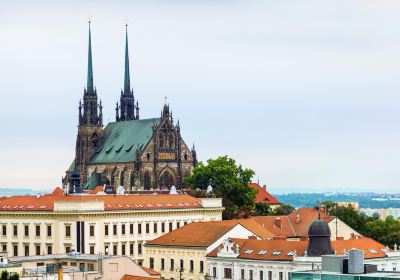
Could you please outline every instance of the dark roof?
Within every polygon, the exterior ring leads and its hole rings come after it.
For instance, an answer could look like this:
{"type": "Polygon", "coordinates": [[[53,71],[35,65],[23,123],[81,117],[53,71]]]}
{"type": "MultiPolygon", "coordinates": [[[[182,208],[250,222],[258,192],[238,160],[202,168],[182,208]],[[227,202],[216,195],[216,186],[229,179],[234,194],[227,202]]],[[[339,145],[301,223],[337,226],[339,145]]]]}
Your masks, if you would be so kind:
{"type": "Polygon", "coordinates": [[[96,152],[90,162],[91,164],[102,163],[131,162],[136,159],[136,152],[137,148],[144,148],[148,143],[152,136],[153,130],[153,126],[160,123],[161,118],[151,118],[149,119],[135,120],[116,122],[109,123],[104,130],[104,140],[103,144],[96,152]]]}
{"type": "Polygon", "coordinates": [[[329,227],[327,223],[325,221],[321,220],[315,220],[310,226],[308,232],[308,236],[311,237],[329,237],[331,236],[331,232],[329,227]]]}

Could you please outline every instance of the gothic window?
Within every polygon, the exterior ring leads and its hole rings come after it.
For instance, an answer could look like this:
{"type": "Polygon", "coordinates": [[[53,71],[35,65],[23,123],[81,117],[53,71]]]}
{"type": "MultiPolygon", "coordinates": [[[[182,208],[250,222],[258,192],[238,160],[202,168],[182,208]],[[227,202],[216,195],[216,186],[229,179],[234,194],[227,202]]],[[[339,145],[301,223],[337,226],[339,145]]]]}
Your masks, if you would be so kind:
{"type": "Polygon", "coordinates": [[[187,160],[188,158],[186,151],[184,155],[184,160],[187,160]]]}
{"type": "Polygon", "coordinates": [[[174,148],[174,137],[173,133],[170,133],[168,136],[169,148],[174,148]]]}
{"type": "Polygon", "coordinates": [[[146,171],[144,175],[144,189],[146,190],[150,190],[150,175],[148,171],[146,171]]]}
{"type": "Polygon", "coordinates": [[[96,148],[98,145],[98,138],[96,133],[95,132],[92,136],[92,140],[91,138],[94,147],[96,148]]]}
{"type": "Polygon", "coordinates": [[[120,185],[123,186],[125,185],[125,173],[126,172],[122,171],[120,173],[120,185]]]}
{"type": "Polygon", "coordinates": [[[165,134],[161,133],[159,135],[159,146],[160,148],[164,148],[164,143],[165,145],[164,140],[164,135],[165,134]]]}
{"type": "Polygon", "coordinates": [[[135,186],[135,180],[133,171],[131,171],[130,174],[130,189],[133,190],[135,186]]]}
{"type": "Polygon", "coordinates": [[[163,189],[170,189],[172,185],[175,185],[174,177],[173,177],[172,173],[167,170],[166,171],[162,173],[160,180],[160,188],[163,189]]]}
{"type": "Polygon", "coordinates": [[[146,159],[149,160],[150,160],[150,153],[147,153],[146,155],[146,159]]]}

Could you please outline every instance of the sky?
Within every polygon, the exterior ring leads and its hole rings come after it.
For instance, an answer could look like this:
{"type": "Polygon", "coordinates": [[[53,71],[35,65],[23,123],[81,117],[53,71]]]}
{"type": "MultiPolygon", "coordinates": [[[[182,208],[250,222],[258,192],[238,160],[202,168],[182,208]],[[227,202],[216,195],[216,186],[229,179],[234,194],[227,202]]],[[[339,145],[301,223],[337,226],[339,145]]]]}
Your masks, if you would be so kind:
{"type": "Polygon", "coordinates": [[[88,27],[88,17],[92,17],[92,36],[94,83],[103,102],[105,122],[114,121],[116,103],[123,85],[124,23],[128,20],[131,81],[141,109],[141,118],[158,117],[166,95],[175,119],[180,119],[182,137],[190,147],[195,142],[198,158],[202,161],[226,154],[256,173],[254,180],[267,185],[272,192],[345,190],[360,191],[398,191],[400,184],[400,132],[399,128],[400,82],[400,2],[383,0],[291,1],[192,0],[94,1],[39,1],[0,1],[0,118],[1,122],[0,153],[0,187],[27,187],[35,189],[50,189],[61,184],[61,178],[73,159],[77,130],[78,103],[86,83],[88,27]]]}

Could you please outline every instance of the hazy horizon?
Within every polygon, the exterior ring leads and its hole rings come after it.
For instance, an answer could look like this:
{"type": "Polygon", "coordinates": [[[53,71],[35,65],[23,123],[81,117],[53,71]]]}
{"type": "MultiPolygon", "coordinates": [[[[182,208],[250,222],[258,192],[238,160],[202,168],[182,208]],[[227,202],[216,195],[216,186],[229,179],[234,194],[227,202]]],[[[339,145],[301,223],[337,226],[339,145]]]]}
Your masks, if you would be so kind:
{"type": "Polygon", "coordinates": [[[124,22],[128,18],[131,77],[135,98],[139,101],[141,118],[158,117],[166,95],[175,119],[180,120],[182,137],[190,147],[195,142],[198,158],[202,161],[226,154],[256,172],[255,181],[268,185],[272,192],[285,189],[300,192],[305,189],[355,188],[362,191],[398,190],[400,180],[400,141],[399,118],[400,19],[397,12],[400,8],[400,2],[394,1],[295,1],[163,1],[159,0],[135,1],[38,1],[0,2],[0,5],[0,98],[0,118],[3,122],[0,140],[0,186],[24,187],[39,189],[50,189],[61,185],[61,178],[73,159],[77,129],[78,103],[86,83],[88,16],[92,17],[94,84],[103,103],[105,124],[115,119],[114,109],[123,83],[124,22]]]}

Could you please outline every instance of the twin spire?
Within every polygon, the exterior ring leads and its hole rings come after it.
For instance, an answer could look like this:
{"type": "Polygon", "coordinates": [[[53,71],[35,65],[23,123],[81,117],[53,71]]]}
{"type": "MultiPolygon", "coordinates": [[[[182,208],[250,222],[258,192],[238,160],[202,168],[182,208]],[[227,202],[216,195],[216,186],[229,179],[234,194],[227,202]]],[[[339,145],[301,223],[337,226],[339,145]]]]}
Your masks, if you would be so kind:
{"type": "MultiPolygon", "coordinates": [[[[121,91],[120,104],[119,106],[117,102],[116,113],[116,121],[121,121],[139,119],[139,109],[138,102],[134,100],[133,90],[131,89],[130,78],[129,62],[128,39],[128,24],[125,24],[126,41],[125,44],[125,56],[124,79],[124,87],[121,91]]],[[[97,94],[93,84],[93,71],[92,58],[91,35],[91,21],[89,21],[89,32],[88,55],[88,64],[87,81],[87,85],[84,96],[88,95],[96,95],[97,100],[97,94]]]]}

